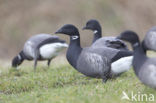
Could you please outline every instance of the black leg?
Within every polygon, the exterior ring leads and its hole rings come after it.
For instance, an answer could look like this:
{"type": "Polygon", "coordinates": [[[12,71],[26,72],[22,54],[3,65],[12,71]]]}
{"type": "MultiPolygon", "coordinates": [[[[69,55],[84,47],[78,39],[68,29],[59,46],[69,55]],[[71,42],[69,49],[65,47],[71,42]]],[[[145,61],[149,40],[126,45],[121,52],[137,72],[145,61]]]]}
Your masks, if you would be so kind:
{"type": "Polygon", "coordinates": [[[34,62],[34,71],[36,71],[37,62],[39,55],[39,51],[36,47],[35,51],[35,55],[34,62]]]}
{"type": "Polygon", "coordinates": [[[106,76],[103,76],[102,79],[103,83],[106,83],[108,79],[106,76]]]}
{"type": "Polygon", "coordinates": [[[47,64],[48,66],[49,67],[52,59],[49,59],[47,64]]]}
{"type": "Polygon", "coordinates": [[[34,64],[34,71],[36,71],[37,61],[37,59],[35,59],[34,64]]]}

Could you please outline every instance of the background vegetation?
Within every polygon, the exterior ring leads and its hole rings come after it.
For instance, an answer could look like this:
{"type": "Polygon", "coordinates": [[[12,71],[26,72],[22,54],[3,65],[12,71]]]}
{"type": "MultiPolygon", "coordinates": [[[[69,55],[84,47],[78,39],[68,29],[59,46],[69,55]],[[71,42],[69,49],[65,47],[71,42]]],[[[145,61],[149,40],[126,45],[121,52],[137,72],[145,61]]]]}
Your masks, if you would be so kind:
{"type": "MultiPolygon", "coordinates": [[[[103,28],[103,36],[110,35],[117,35],[124,30],[129,29],[136,31],[140,36],[140,37],[144,36],[148,29],[156,24],[156,11],[155,13],[156,5],[156,1],[154,0],[126,0],[10,0],[0,0],[0,26],[1,24],[0,31],[0,58],[2,59],[7,58],[11,58],[20,51],[23,46],[24,42],[31,36],[35,34],[42,33],[49,33],[53,34],[59,27],[65,24],[70,23],[76,25],[80,30],[81,35],[82,39],[81,42],[83,46],[89,46],[91,42],[92,36],[92,32],[88,31],[82,31],[81,28],[85,25],[86,21],[93,18],[99,20],[103,28]]],[[[68,37],[61,37],[63,38],[68,41],[68,37]]]]}
{"type": "MultiPolygon", "coordinates": [[[[88,78],[79,73],[70,66],[66,60],[64,56],[65,52],[54,60],[53,61],[51,67],[48,69],[44,63],[44,62],[39,65],[36,72],[34,74],[31,62],[24,62],[19,70],[15,70],[12,68],[10,68],[11,60],[22,48],[26,40],[30,37],[35,34],[42,33],[48,33],[52,34],[59,28],[63,25],[68,23],[76,25],[79,28],[81,36],[81,43],[83,47],[91,45],[90,44],[93,36],[91,31],[82,31],[81,29],[85,24],[87,20],[91,19],[95,19],[99,20],[102,26],[103,32],[103,36],[116,35],[127,29],[136,31],[142,39],[149,28],[156,25],[156,11],[156,0],[0,0],[0,68],[0,103],[65,103],[88,103],[92,102],[103,103],[130,103],[133,101],[121,100],[122,95],[122,91],[125,91],[129,96],[132,91],[136,93],[147,94],[154,94],[156,98],[156,92],[152,89],[147,87],[140,83],[140,82],[135,75],[132,70],[124,74],[120,77],[109,81],[105,84],[102,83],[101,80],[88,78]]],[[[68,42],[70,38],[60,35],[59,36],[64,39],[68,42]]],[[[152,52],[150,56],[154,56],[152,52]]]]}

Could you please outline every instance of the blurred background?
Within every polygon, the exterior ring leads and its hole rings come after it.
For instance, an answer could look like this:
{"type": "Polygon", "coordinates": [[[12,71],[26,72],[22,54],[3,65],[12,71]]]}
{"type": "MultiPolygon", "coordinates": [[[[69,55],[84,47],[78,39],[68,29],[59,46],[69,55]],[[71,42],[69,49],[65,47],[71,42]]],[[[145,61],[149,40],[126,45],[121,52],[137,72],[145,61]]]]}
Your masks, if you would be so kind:
{"type": "MultiPolygon", "coordinates": [[[[17,55],[19,51],[23,48],[24,43],[27,39],[33,35],[40,33],[47,33],[54,34],[55,31],[65,24],[73,24],[78,27],[81,35],[81,43],[83,47],[90,45],[92,40],[93,34],[91,31],[82,31],[82,27],[85,25],[87,20],[92,19],[97,19],[101,23],[103,32],[103,36],[116,35],[127,29],[136,31],[139,34],[140,38],[143,38],[148,29],[155,25],[156,25],[156,0],[99,0],[0,0],[0,58],[1,60],[13,58],[13,56],[17,55]]],[[[70,38],[59,35],[68,42],[70,38]]]]}

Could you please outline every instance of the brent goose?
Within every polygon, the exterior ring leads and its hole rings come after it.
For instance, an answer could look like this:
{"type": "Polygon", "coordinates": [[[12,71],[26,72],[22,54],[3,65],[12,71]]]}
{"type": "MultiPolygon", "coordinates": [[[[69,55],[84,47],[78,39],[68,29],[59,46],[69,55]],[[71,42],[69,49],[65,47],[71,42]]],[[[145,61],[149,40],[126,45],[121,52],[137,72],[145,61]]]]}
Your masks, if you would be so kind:
{"type": "Polygon", "coordinates": [[[133,63],[132,62],[134,69],[135,73],[137,76],[141,81],[141,82],[150,87],[155,88],[156,88],[156,58],[150,58],[146,56],[146,50],[143,45],[143,42],[140,43],[139,37],[138,36],[135,32],[131,31],[126,31],[122,33],[121,34],[118,38],[122,40],[124,40],[130,42],[133,48],[134,52],[134,56],[133,63]]]}
{"type": "Polygon", "coordinates": [[[36,69],[37,61],[38,60],[48,60],[48,67],[50,64],[51,60],[59,54],[64,48],[68,47],[68,46],[65,42],[64,40],[59,39],[59,37],[57,36],[53,36],[49,34],[40,34],[33,36],[30,38],[25,42],[23,50],[16,56],[13,58],[12,63],[12,67],[16,67],[20,65],[24,60],[34,60],[34,70],[36,69]]]}
{"type": "Polygon", "coordinates": [[[87,22],[85,27],[83,27],[83,30],[92,30],[94,33],[94,37],[92,42],[92,46],[96,46],[94,47],[99,46],[97,47],[101,46],[105,46],[117,49],[126,50],[128,50],[127,46],[122,40],[115,38],[117,37],[110,36],[106,37],[102,37],[102,31],[100,23],[96,20],[94,19],[92,19],[88,21],[87,22]]]}
{"type": "Polygon", "coordinates": [[[69,63],[78,71],[87,76],[98,78],[102,78],[104,82],[110,77],[117,75],[123,72],[127,71],[127,67],[129,70],[130,67],[132,62],[132,53],[128,51],[120,51],[116,49],[105,47],[90,47],[82,48],[80,44],[80,37],[78,29],[73,25],[71,24],[66,24],[57,31],[56,34],[65,34],[69,36],[70,36],[70,43],[67,52],[66,56],[69,63]],[[130,66],[128,67],[126,66],[130,66]]]}
{"type": "Polygon", "coordinates": [[[152,50],[156,51],[156,26],[154,27],[153,27],[147,32],[143,42],[144,46],[147,50],[152,50]]]}

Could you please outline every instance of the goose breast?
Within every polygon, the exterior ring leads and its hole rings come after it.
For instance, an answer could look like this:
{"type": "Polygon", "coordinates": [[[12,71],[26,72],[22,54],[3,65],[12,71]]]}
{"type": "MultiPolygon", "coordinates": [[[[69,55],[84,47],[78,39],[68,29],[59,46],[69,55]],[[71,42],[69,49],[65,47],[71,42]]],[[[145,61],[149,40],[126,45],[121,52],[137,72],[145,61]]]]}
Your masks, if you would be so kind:
{"type": "Polygon", "coordinates": [[[142,66],[141,69],[138,74],[139,79],[145,84],[148,85],[153,88],[156,88],[156,59],[154,58],[150,58],[152,59],[148,59],[142,66]]]}
{"type": "Polygon", "coordinates": [[[86,75],[91,77],[95,77],[99,78],[103,76],[106,76],[107,78],[108,73],[109,75],[110,69],[110,62],[107,58],[100,55],[91,51],[88,50],[90,49],[83,49],[83,50],[80,55],[77,62],[77,67],[78,71],[86,75]]]}

